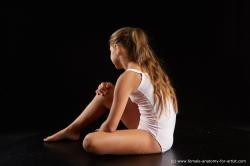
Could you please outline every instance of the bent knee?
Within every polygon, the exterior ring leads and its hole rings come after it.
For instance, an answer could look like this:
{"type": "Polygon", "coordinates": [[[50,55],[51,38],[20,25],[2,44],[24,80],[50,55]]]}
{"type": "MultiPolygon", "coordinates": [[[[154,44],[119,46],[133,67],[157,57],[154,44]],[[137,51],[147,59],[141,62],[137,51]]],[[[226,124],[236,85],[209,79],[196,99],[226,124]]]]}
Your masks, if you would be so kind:
{"type": "Polygon", "coordinates": [[[86,135],[82,143],[84,149],[89,152],[93,150],[93,139],[91,138],[91,134],[87,134],[89,135],[86,135]]]}
{"type": "Polygon", "coordinates": [[[86,135],[82,143],[82,145],[85,150],[85,151],[97,154],[101,154],[101,153],[98,147],[97,143],[95,139],[97,138],[93,137],[93,133],[89,133],[91,134],[86,135]]]}
{"type": "Polygon", "coordinates": [[[112,104],[113,100],[113,95],[109,94],[104,95],[104,96],[96,94],[95,99],[96,97],[96,101],[97,100],[103,104],[106,108],[110,108],[112,104]]]}

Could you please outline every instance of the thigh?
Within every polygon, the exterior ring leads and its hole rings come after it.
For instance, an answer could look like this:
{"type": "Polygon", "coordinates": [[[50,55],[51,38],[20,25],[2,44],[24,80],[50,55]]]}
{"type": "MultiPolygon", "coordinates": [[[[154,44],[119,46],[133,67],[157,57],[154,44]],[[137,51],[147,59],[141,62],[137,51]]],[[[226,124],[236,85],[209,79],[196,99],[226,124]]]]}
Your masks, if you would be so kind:
{"type": "Polygon", "coordinates": [[[122,116],[121,120],[125,126],[129,129],[137,129],[137,128],[139,124],[140,119],[140,115],[138,107],[138,105],[134,103],[130,100],[130,97],[127,103],[126,107],[122,116]]]}
{"type": "Polygon", "coordinates": [[[131,129],[127,129],[129,130],[118,130],[114,132],[95,132],[88,134],[85,138],[83,142],[83,146],[85,149],[87,151],[98,154],[145,154],[160,153],[161,151],[160,145],[158,143],[153,137],[152,135],[147,132],[143,130],[131,129]]]}

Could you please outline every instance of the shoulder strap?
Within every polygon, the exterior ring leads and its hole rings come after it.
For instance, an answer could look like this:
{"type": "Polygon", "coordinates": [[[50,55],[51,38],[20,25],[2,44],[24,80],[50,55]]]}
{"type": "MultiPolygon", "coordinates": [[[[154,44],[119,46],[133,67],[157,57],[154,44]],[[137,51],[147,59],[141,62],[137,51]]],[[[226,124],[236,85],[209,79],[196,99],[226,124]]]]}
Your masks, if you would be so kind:
{"type": "Polygon", "coordinates": [[[126,69],[132,71],[139,73],[143,73],[143,72],[136,69],[128,68],[130,69],[126,69]]]}

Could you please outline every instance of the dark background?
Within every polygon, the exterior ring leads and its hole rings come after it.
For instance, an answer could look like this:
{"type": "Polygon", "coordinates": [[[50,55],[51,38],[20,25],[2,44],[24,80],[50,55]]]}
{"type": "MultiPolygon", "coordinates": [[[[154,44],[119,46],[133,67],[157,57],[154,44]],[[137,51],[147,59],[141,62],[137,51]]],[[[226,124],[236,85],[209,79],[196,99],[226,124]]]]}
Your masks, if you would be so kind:
{"type": "Polygon", "coordinates": [[[1,112],[0,119],[1,130],[49,128],[64,127],[77,117],[94,96],[96,88],[101,81],[110,81],[114,83],[122,71],[118,71],[110,61],[108,39],[112,32],[124,26],[130,26],[141,27],[148,33],[150,42],[165,68],[176,90],[180,112],[177,117],[177,126],[184,126],[190,123],[201,125],[210,125],[219,124],[227,126],[234,125],[250,126],[249,93],[249,28],[249,2],[245,1],[201,2],[168,2],[163,4],[145,2],[138,4],[128,2],[107,4],[76,5],[72,6],[48,8],[7,8],[1,9],[1,33],[0,80],[0,93],[1,97],[0,108],[1,112]]]}

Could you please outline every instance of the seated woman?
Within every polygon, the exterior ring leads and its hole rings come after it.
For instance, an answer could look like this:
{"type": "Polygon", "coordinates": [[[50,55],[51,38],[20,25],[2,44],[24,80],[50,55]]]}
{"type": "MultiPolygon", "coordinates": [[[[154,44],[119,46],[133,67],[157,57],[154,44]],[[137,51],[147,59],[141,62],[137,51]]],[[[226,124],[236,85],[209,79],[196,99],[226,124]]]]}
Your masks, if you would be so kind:
{"type": "Polygon", "coordinates": [[[167,75],[162,68],[157,57],[154,53],[149,44],[146,33],[141,28],[126,27],[116,30],[111,36],[110,41],[111,60],[117,69],[122,69],[126,70],[118,77],[115,87],[111,82],[102,82],[96,91],[96,95],[83,111],[70,125],[58,132],[44,139],[45,142],[49,141],[51,142],[65,139],[76,140],[80,140],[80,133],[82,129],[99,118],[108,108],[109,112],[108,117],[96,131],[86,135],[82,143],[83,147],[86,151],[98,154],[139,154],[162,153],[167,151],[173,146],[173,136],[175,127],[176,117],[178,111],[177,100],[174,88],[173,88],[167,75]],[[124,130],[117,130],[120,119],[127,128],[124,130]]]}

